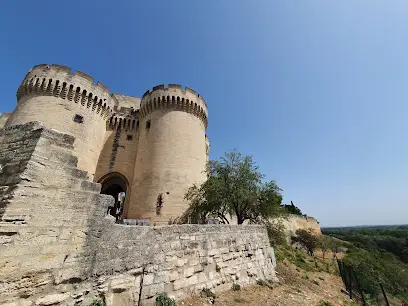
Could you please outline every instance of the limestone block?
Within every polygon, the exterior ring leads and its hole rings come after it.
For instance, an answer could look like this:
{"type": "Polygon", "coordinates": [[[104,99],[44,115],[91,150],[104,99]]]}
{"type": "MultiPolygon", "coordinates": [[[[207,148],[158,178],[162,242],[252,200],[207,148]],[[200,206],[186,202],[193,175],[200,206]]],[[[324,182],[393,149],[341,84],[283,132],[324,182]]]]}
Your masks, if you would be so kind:
{"type": "Polygon", "coordinates": [[[178,271],[170,271],[169,274],[169,281],[173,281],[179,279],[180,277],[180,275],[178,271]]]}
{"type": "Polygon", "coordinates": [[[217,255],[219,254],[219,250],[217,249],[210,249],[208,252],[208,256],[212,256],[217,255]]]}
{"type": "Polygon", "coordinates": [[[194,273],[194,267],[188,267],[184,269],[184,277],[188,277],[187,278],[192,276],[194,273]]]}
{"type": "Polygon", "coordinates": [[[142,294],[144,297],[145,298],[149,298],[153,297],[162,292],[164,292],[164,283],[159,283],[161,284],[154,284],[143,288],[142,294]]]}
{"type": "Polygon", "coordinates": [[[153,284],[154,279],[155,275],[152,273],[144,275],[143,280],[143,286],[145,286],[153,284]]]}
{"type": "Polygon", "coordinates": [[[42,297],[36,300],[35,306],[36,305],[43,306],[56,304],[64,301],[70,297],[71,296],[67,293],[63,293],[65,294],[53,294],[42,297]]]}
{"type": "Polygon", "coordinates": [[[194,266],[199,264],[199,259],[195,257],[193,258],[191,258],[188,263],[189,263],[190,266],[194,266]]]}
{"type": "Polygon", "coordinates": [[[130,291],[126,291],[122,292],[116,293],[111,293],[107,294],[106,299],[106,306],[114,306],[118,305],[125,306],[133,306],[137,300],[135,301],[133,296],[130,291]]]}
{"type": "Polygon", "coordinates": [[[184,279],[179,279],[175,281],[174,282],[174,290],[178,290],[184,288],[188,285],[188,280],[183,278],[184,279]]]}
{"type": "Polygon", "coordinates": [[[141,275],[143,272],[143,268],[141,267],[138,268],[129,270],[128,273],[135,276],[141,275]]]}
{"type": "Polygon", "coordinates": [[[195,274],[191,276],[188,280],[188,285],[190,286],[197,285],[195,284],[199,281],[198,280],[197,274],[195,274]]]}
{"type": "Polygon", "coordinates": [[[82,269],[79,268],[81,267],[71,267],[61,270],[55,272],[55,276],[54,280],[55,284],[78,282],[79,282],[83,280],[83,273],[82,269]]]}

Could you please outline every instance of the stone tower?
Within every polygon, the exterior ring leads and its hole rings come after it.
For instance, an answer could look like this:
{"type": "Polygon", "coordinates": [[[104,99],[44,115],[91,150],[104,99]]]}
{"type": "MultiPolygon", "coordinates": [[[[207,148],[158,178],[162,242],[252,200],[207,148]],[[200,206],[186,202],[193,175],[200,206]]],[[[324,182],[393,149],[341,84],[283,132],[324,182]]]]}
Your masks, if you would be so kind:
{"type": "Polygon", "coordinates": [[[132,186],[131,203],[127,212],[128,218],[139,218],[143,216],[161,223],[178,216],[189,206],[183,199],[186,191],[193,183],[203,183],[206,177],[204,171],[207,158],[206,147],[207,109],[204,99],[193,90],[188,88],[183,89],[180,85],[170,84],[167,88],[163,85],[155,86],[152,91],[147,91],[142,98],[140,110],[140,133],[132,186]]]}
{"type": "Polygon", "coordinates": [[[209,150],[209,141],[206,135],[208,120],[207,106],[203,98],[192,89],[173,84],[157,86],[145,93],[142,98],[128,96],[121,94],[110,94],[108,88],[99,82],[95,84],[93,78],[79,71],[72,73],[70,68],[59,65],[44,65],[34,66],[25,77],[17,92],[17,106],[6,122],[5,128],[34,121],[41,121],[46,128],[55,130],[74,136],[73,153],[78,159],[78,168],[87,172],[90,179],[102,184],[101,192],[116,197],[120,191],[126,191],[126,198],[123,217],[127,219],[141,219],[160,224],[166,223],[182,215],[189,204],[183,199],[187,189],[193,185],[205,182],[206,176],[204,172],[209,150]]]}
{"type": "Polygon", "coordinates": [[[75,139],[74,153],[78,158],[78,167],[88,172],[89,178],[93,178],[98,160],[99,154],[102,148],[107,118],[112,115],[114,101],[109,93],[109,89],[101,83],[94,84],[93,77],[78,71],[73,75],[70,68],[58,65],[39,65],[32,68],[25,77],[17,92],[17,106],[7,121],[5,127],[9,127],[13,125],[22,124],[32,121],[39,121],[49,128],[73,135],[75,139]]]}

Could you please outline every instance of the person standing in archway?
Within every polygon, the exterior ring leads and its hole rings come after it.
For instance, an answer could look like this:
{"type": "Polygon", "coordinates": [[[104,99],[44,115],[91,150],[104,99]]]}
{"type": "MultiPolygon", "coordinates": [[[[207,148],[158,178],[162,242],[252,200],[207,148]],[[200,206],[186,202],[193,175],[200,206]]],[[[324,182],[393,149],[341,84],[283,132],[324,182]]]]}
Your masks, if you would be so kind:
{"type": "Polygon", "coordinates": [[[119,218],[122,219],[122,217],[123,209],[126,195],[127,194],[123,191],[118,194],[118,204],[116,216],[116,218],[117,222],[119,218]]]}

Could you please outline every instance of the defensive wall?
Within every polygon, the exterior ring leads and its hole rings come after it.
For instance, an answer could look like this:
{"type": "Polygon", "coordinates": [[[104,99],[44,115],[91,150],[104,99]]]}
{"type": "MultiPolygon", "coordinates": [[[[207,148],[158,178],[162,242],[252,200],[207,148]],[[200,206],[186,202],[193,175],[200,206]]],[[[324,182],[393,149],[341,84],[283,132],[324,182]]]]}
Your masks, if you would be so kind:
{"type": "Polygon", "coordinates": [[[70,68],[64,65],[36,65],[28,72],[17,91],[17,105],[4,126],[9,127],[33,121],[42,122],[46,127],[74,136],[73,153],[78,159],[78,168],[87,172],[89,179],[103,184],[102,193],[106,190],[117,195],[119,191],[110,189],[114,183],[120,185],[121,191],[126,191],[124,218],[137,219],[147,219],[154,224],[165,224],[181,216],[189,204],[183,199],[187,189],[195,183],[200,184],[207,178],[204,172],[210,148],[209,140],[205,132],[208,125],[208,112],[206,103],[203,97],[190,88],[175,84],[159,85],[148,91],[140,98],[117,94],[111,94],[108,88],[100,82],[96,83],[92,77],[80,71],[72,72],[70,68]]]}
{"type": "Polygon", "coordinates": [[[90,181],[86,172],[77,168],[78,158],[73,155],[75,138],[48,128],[38,122],[32,122],[22,125],[8,126],[0,132],[0,305],[73,305],[78,302],[88,306],[93,300],[102,299],[109,305],[134,305],[141,299],[145,305],[151,304],[156,294],[166,292],[177,299],[205,288],[209,288],[215,291],[229,289],[233,283],[244,285],[255,283],[257,279],[277,280],[271,258],[267,234],[264,227],[255,225],[242,226],[206,225],[179,225],[152,227],[115,224],[113,218],[106,215],[106,208],[114,202],[111,196],[99,194],[101,185],[90,181]]]}

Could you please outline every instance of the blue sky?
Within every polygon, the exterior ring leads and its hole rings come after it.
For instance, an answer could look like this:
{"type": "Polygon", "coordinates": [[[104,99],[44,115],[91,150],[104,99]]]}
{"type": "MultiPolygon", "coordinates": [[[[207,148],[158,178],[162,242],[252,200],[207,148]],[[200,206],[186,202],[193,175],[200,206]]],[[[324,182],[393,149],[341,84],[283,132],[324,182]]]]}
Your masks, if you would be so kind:
{"type": "Polygon", "coordinates": [[[5,0],[0,11],[0,63],[2,68],[0,73],[1,111],[12,111],[16,103],[16,89],[28,70],[34,65],[42,63],[55,63],[69,66],[90,74],[114,91],[139,97],[148,89],[158,84],[179,83],[193,88],[203,95],[209,107],[209,135],[211,142],[211,158],[215,159],[234,148],[245,154],[252,154],[267,179],[275,179],[282,188],[285,202],[292,201],[306,213],[315,217],[325,226],[408,223],[408,3],[404,1],[241,1],[237,0],[209,1],[106,1],[17,1],[5,0]]]}

